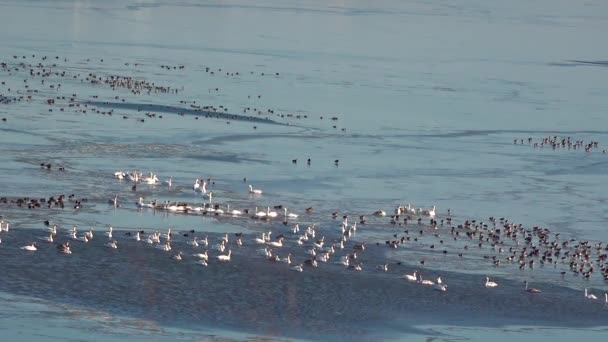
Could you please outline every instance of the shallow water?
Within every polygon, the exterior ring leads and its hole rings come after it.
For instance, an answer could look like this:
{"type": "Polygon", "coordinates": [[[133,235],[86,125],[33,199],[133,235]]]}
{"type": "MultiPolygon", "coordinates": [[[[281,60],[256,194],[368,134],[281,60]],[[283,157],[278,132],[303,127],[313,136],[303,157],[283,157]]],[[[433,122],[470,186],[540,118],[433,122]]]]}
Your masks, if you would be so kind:
{"type": "MultiPolygon", "coordinates": [[[[456,221],[508,217],[527,226],[547,227],[566,238],[606,242],[607,156],[601,152],[608,140],[607,96],[604,35],[608,27],[606,3],[593,0],[582,7],[565,1],[502,5],[468,1],[454,5],[433,1],[425,3],[388,1],[380,3],[305,1],[291,4],[271,0],[254,3],[228,2],[4,2],[0,19],[6,29],[0,31],[0,60],[18,68],[20,62],[36,64],[44,54],[55,71],[71,75],[86,74],[131,76],[177,89],[178,93],[134,95],[127,90],[52,75],[43,85],[26,70],[1,70],[1,96],[33,95],[33,101],[0,105],[0,164],[1,196],[39,198],[69,194],[88,199],[81,209],[42,208],[33,210],[0,203],[0,214],[13,228],[0,243],[2,258],[0,289],[26,307],[30,298],[43,298],[48,305],[68,305],[89,312],[104,312],[158,327],[157,339],[190,338],[191,331],[205,330],[217,338],[288,337],[339,339],[344,334],[362,339],[428,337],[478,340],[489,334],[553,340],[556,327],[569,326],[592,336],[605,334],[604,307],[584,301],[581,290],[588,286],[599,296],[608,290],[603,279],[559,275],[568,265],[548,265],[520,271],[515,264],[495,267],[483,257],[493,252],[465,240],[453,241],[447,224],[436,230],[413,223],[400,227],[389,224],[387,218],[369,217],[348,246],[367,241],[363,273],[348,272],[333,264],[299,274],[262,260],[246,242],[229,265],[211,264],[204,270],[188,261],[178,266],[162,251],[137,247],[122,234],[129,229],[195,231],[213,236],[243,232],[249,241],[262,231],[289,232],[280,222],[258,222],[251,219],[180,214],[136,209],[137,199],[199,203],[204,200],[190,190],[194,178],[215,180],[213,203],[251,209],[283,204],[300,215],[302,226],[315,223],[326,238],[335,242],[340,233],[331,213],[350,214],[350,219],[382,209],[391,214],[395,205],[412,203],[417,207],[437,206],[441,219],[450,207],[456,221]],[[110,224],[120,231],[118,252],[108,251],[99,237],[67,258],[45,244],[35,255],[22,254],[18,247],[43,235],[44,219],[64,228],[93,226],[98,234],[110,224]],[[592,153],[512,143],[514,139],[541,138],[554,135],[601,142],[592,153]],[[163,181],[172,175],[174,187],[140,185],[132,192],[130,182],[111,177],[117,169],[158,173],[163,181]],[[446,295],[394,279],[416,268],[431,278],[441,274],[451,288],[446,295]],[[405,229],[413,237],[420,228],[425,232],[419,241],[394,250],[381,245],[405,229]],[[53,107],[45,104],[49,97],[73,95],[83,104],[114,114],[81,113],[60,98],[53,107]],[[524,278],[544,289],[541,297],[527,297],[520,292],[524,278]],[[481,284],[486,273],[497,278],[502,287],[488,294],[481,284]],[[192,105],[216,107],[221,116],[206,112],[194,113],[192,105]],[[261,198],[247,195],[248,183],[265,190],[261,198]],[[375,264],[389,263],[389,273],[374,272],[375,264]],[[514,333],[501,330],[506,325],[523,326],[514,333]],[[106,204],[117,193],[121,207],[106,204]],[[24,81],[39,93],[25,93],[24,81]],[[39,167],[42,162],[54,164],[50,171],[39,167]],[[185,66],[168,70],[160,65],[185,66]]],[[[135,328],[109,337],[96,319],[86,316],[75,324],[59,324],[54,334],[81,339],[84,328],[93,325],[95,339],[139,339],[135,328]]],[[[48,322],[52,318],[27,311],[12,324],[14,336],[23,333],[24,322],[48,322]]],[[[303,261],[303,253],[290,238],[288,249],[303,261]]]]}

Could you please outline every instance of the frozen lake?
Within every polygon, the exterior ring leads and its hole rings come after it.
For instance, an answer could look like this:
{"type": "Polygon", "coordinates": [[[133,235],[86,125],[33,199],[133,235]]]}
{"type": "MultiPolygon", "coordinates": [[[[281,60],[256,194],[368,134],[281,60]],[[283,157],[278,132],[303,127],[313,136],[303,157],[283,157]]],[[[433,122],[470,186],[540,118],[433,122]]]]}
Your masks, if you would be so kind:
{"type": "Polygon", "coordinates": [[[608,46],[602,43],[608,28],[608,3],[594,0],[581,4],[561,0],[505,3],[423,1],[267,1],[175,1],[3,1],[0,5],[0,119],[0,190],[2,220],[11,222],[11,231],[0,234],[1,273],[2,329],[14,337],[125,340],[209,339],[290,338],[339,340],[342,332],[354,339],[484,339],[488,334],[523,339],[569,340],[573,331],[591,338],[606,336],[606,306],[586,300],[581,292],[587,287],[602,298],[608,287],[598,268],[590,279],[572,274],[567,261],[519,269],[517,263],[494,266],[490,257],[519,247],[512,240],[493,247],[455,236],[448,222],[434,229],[427,222],[391,224],[389,217],[370,216],[379,209],[391,214],[399,204],[425,208],[436,205],[439,220],[452,216],[455,223],[504,217],[527,228],[539,226],[560,234],[559,243],[572,239],[593,243],[608,242],[608,174],[608,101],[608,46]],[[205,199],[191,190],[195,178],[212,179],[213,203],[238,209],[271,208],[280,204],[299,214],[300,226],[316,224],[329,242],[338,242],[341,215],[348,215],[351,224],[364,214],[368,216],[340,256],[362,241],[369,245],[362,255],[363,272],[347,272],[333,263],[299,274],[264,261],[249,243],[262,232],[285,233],[287,246],[299,263],[306,257],[288,231],[297,220],[266,222],[242,218],[180,214],[136,209],[137,199],[199,203],[205,199]],[[211,264],[204,271],[187,262],[177,268],[167,253],[137,245],[124,234],[138,230],[166,232],[170,228],[180,235],[176,245],[189,256],[191,247],[184,242],[194,234],[218,239],[222,233],[244,233],[244,244],[227,267],[211,264]],[[93,226],[99,239],[65,257],[42,240],[45,219],[60,227],[62,240],[74,224],[84,232],[93,226]],[[80,208],[29,208],[9,202],[18,198],[48,198],[64,194],[87,199],[80,208]],[[451,290],[441,294],[396,278],[416,269],[432,277],[442,276],[451,290]],[[164,181],[172,176],[173,186],[134,184],[112,178],[116,170],[154,172],[164,181]],[[546,137],[598,143],[591,151],[543,142],[546,137]],[[114,254],[103,248],[102,234],[112,224],[120,247],[114,254]],[[524,279],[543,288],[543,297],[529,297],[521,291],[524,279]],[[482,286],[485,275],[497,278],[501,285],[494,296],[482,286]],[[399,249],[387,249],[383,243],[405,235],[412,238],[399,249]],[[40,251],[30,256],[18,247],[37,240],[40,251]],[[247,183],[264,190],[262,197],[248,194],[247,183]],[[376,272],[375,265],[389,263],[388,273],[376,272]],[[115,194],[120,198],[119,209],[107,204],[115,194]],[[145,301],[168,285],[172,291],[145,301]],[[109,77],[121,77],[122,83],[107,83],[109,77]],[[206,292],[188,281],[205,284],[206,292]],[[135,259],[141,264],[122,267],[135,259]],[[287,308],[283,296],[291,296],[287,308]]]}

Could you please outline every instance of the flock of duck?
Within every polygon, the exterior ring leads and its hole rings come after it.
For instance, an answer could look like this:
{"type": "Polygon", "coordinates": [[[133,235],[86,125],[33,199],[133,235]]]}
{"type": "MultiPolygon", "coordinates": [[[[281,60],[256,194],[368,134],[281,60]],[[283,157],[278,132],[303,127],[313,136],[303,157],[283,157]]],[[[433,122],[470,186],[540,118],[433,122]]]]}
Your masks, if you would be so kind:
{"type": "MultiPolygon", "coordinates": [[[[131,97],[145,95],[179,95],[185,88],[167,86],[148,80],[128,75],[106,74],[91,72],[86,73],[74,71],[82,68],[81,64],[98,63],[103,65],[104,59],[88,59],[75,61],[59,56],[38,56],[34,54],[30,56],[13,56],[8,60],[0,63],[0,71],[14,77],[23,76],[23,83],[10,87],[5,80],[0,83],[0,104],[7,105],[40,101],[48,105],[48,113],[56,109],[62,112],[71,110],[75,113],[84,114],[93,113],[110,116],[115,115],[115,109],[134,110],[142,113],[142,108],[151,108],[163,113],[175,113],[183,117],[185,113],[192,114],[197,121],[200,117],[221,119],[238,120],[257,122],[262,116],[267,123],[273,117],[283,120],[306,119],[311,115],[280,112],[271,108],[262,108],[260,102],[262,98],[261,94],[247,96],[248,101],[256,100],[252,104],[231,112],[227,105],[203,105],[194,100],[178,100],[175,106],[155,106],[129,103],[129,99],[118,95],[102,100],[99,94],[84,98],[75,93],[60,95],[62,84],[69,85],[78,82],[80,86],[84,84],[94,87],[106,87],[112,91],[125,90],[131,97]],[[55,93],[54,97],[48,97],[49,93],[55,93]],[[76,68],[69,63],[75,62],[76,68]],[[236,112],[243,112],[239,116],[236,112]]],[[[245,77],[246,73],[233,71],[229,72],[219,68],[205,67],[204,72],[208,77],[223,76],[237,78],[245,77]]],[[[183,65],[173,66],[161,65],[162,70],[184,72],[187,68],[183,65]]],[[[128,63],[124,66],[133,67],[136,72],[147,65],[140,63],[128,63]]],[[[163,119],[163,115],[151,112],[144,112],[147,118],[163,119]]],[[[319,115],[319,119],[329,118],[335,123],[339,118],[335,115],[319,115]]],[[[125,113],[121,115],[123,119],[133,118],[140,122],[145,122],[145,118],[129,116],[125,113]]],[[[249,76],[265,76],[269,73],[250,71],[249,76]]],[[[211,87],[208,92],[217,93],[221,90],[217,87],[211,87]]],[[[271,75],[277,77],[281,74],[274,71],[271,75]]],[[[333,129],[338,129],[338,125],[332,124],[333,129]]],[[[6,122],[8,118],[1,118],[6,122]]]]}
{"type": "MultiPolygon", "coordinates": [[[[564,149],[571,150],[583,150],[586,152],[591,152],[599,147],[599,142],[592,140],[587,142],[583,139],[574,139],[568,136],[567,137],[551,136],[546,136],[533,143],[533,138],[529,137],[526,139],[527,143],[535,148],[541,148],[548,147],[554,150],[564,149]]],[[[521,138],[517,139],[517,138],[513,140],[514,145],[515,144],[523,145],[525,140],[521,138]]],[[[606,149],[602,149],[602,153],[606,153],[606,149]]]]}

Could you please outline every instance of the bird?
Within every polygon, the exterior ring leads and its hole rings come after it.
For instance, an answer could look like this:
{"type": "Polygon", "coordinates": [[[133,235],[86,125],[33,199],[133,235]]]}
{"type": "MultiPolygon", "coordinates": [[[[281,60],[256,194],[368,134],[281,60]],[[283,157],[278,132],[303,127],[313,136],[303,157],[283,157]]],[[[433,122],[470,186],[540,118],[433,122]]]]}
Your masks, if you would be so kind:
{"type": "Polygon", "coordinates": [[[588,294],[588,291],[586,287],[584,292],[585,294],[585,298],[589,299],[596,300],[599,298],[593,294],[588,294]]]}
{"type": "Polygon", "coordinates": [[[204,260],[208,260],[208,255],[206,250],[204,253],[200,253],[192,254],[192,256],[193,256],[200,259],[204,260]]]}
{"type": "Polygon", "coordinates": [[[447,285],[446,285],[442,283],[440,277],[439,279],[438,277],[437,282],[433,287],[433,289],[442,292],[446,292],[447,290],[447,285]]]}
{"type": "Polygon", "coordinates": [[[264,192],[260,189],[255,189],[251,186],[253,185],[249,185],[249,193],[252,194],[261,194],[264,192]]]}
{"type": "Polygon", "coordinates": [[[411,282],[414,282],[418,280],[418,272],[416,271],[414,271],[413,274],[405,274],[399,278],[405,279],[411,282]]]}
{"type": "Polygon", "coordinates": [[[297,265],[290,267],[290,271],[291,270],[299,272],[303,272],[303,264],[298,264],[300,265],[297,265]]]}
{"type": "Polygon", "coordinates": [[[231,250],[229,250],[227,255],[219,255],[216,257],[218,261],[222,261],[226,262],[231,260],[231,250]]]}
{"type": "Polygon", "coordinates": [[[498,283],[494,282],[491,282],[489,279],[489,277],[486,277],[485,287],[489,288],[493,288],[498,286],[498,283]]]}
{"type": "Polygon", "coordinates": [[[20,247],[20,249],[28,251],[35,251],[37,250],[36,245],[35,243],[30,244],[32,245],[28,245],[20,247]]]}
{"type": "Polygon", "coordinates": [[[284,216],[287,218],[298,218],[299,216],[299,215],[292,213],[288,213],[288,210],[285,206],[284,211],[284,216]]]}
{"type": "Polygon", "coordinates": [[[387,272],[388,270],[388,266],[387,264],[383,264],[381,265],[377,265],[376,269],[382,271],[387,272]]]}
{"type": "Polygon", "coordinates": [[[531,293],[541,293],[541,290],[536,288],[530,287],[528,287],[528,281],[525,281],[525,291],[531,293]]]}
{"type": "Polygon", "coordinates": [[[117,245],[116,241],[111,241],[113,242],[109,242],[105,244],[105,246],[110,248],[117,249],[117,245]]]}

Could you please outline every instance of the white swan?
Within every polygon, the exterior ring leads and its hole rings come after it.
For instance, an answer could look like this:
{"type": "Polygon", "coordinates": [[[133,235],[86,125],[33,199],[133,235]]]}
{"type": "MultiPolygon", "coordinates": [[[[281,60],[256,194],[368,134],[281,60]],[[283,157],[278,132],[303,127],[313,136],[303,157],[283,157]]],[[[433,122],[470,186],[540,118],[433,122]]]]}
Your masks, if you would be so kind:
{"type": "Polygon", "coordinates": [[[284,211],[284,216],[287,218],[298,218],[299,216],[299,215],[292,213],[288,213],[288,210],[285,206],[284,211]]]}
{"type": "Polygon", "coordinates": [[[264,192],[260,189],[255,189],[251,186],[253,185],[249,185],[249,193],[254,194],[261,194],[264,192]]]}
{"type": "Polygon", "coordinates": [[[54,235],[57,234],[57,226],[55,225],[52,226],[54,227],[47,227],[47,228],[50,232],[50,233],[54,235]]]}
{"type": "Polygon", "coordinates": [[[382,210],[379,210],[373,213],[374,216],[379,216],[381,217],[386,216],[386,212],[382,210]]]}
{"type": "Polygon", "coordinates": [[[289,265],[290,263],[291,265],[291,253],[287,255],[288,256],[282,259],[281,258],[281,262],[286,263],[289,265]]]}
{"type": "Polygon", "coordinates": [[[193,256],[200,259],[205,260],[205,261],[208,260],[208,254],[206,250],[204,253],[200,253],[192,254],[192,256],[193,256]]]}
{"type": "Polygon", "coordinates": [[[111,241],[113,242],[109,242],[105,244],[105,246],[110,248],[117,249],[117,242],[115,241],[111,241]]]}
{"type": "Polygon", "coordinates": [[[49,234],[49,236],[47,237],[41,237],[40,239],[45,241],[52,242],[50,243],[54,242],[53,235],[54,234],[49,234]]]}
{"type": "Polygon", "coordinates": [[[89,239],[86,234],[85,236],[80,237],[74,236],[73,237],[74,240],[79,241],[86,243],[89,242],[89,239]]]}
{"type": "Polygon", "coordinates": [[[109,228],[108,232],[105,233],[108,237],[109,238],[111,239],[113,235],[112,236],[113,231],[113,227],[111,226],[109,226],[109,228]]]}
{"type": "Polygon", "coordinates": [[[498,286],[498,283],[490,281],[489,278],[490,277],[486,277],[485,287],[489,288],[493,288],[498,286]]]}
{"type": "Polygon", "coordinates": [[[121,171],[118,171],[114,173],[114,177],[120,180],[124,179],[127,175],[126,173],[121,171]]]}
{"type": "Polygon", "coordinates": [[[598,297],[593,294],[588,294],[588,291],[586,287],[585,289],[585,298],[595,300],[599,299],[598,298],[598,297]]]}
{"type": "Polygon", "coordinates": [[[156,206],[152,203],[145,203],[142,197],[139,197],[139,199],[137,203],[137,207],[140,208],[153,208],[156,206]]]}
{"type": "Polygon", "coordinates": [[[441,283],[440,280],[442,279],[438,278],[437,285],[436,283],[433,287],[433,289],[441,292],[446,292],[447,290],[447,285],[441,283]]]}
{"type": "Polygon", "coordinates": [[[291,270],[299,272],[303,272],[303,265],[301,264],[299,265],[298,265],[290,267],[290,271],[291,270]]]}
{"type": "Polygon", "coordinates": [[[229,237],[227,233],[224,236],[219,239],[220,241],[224,243],[228,243],[229,241],[229,237]]]}
{"type": "Polygon", "coordinates": [[[207,265],[208,267],[207,261],[205,260],[199,260],[194,263],[199,264],[206,267],[207,265]]]}
{"type": "Polygon", "coordinates": [[[187,242],[187,244],[191,245],[195,247],[198,247],[199,245],[198,241],[197,240],[195,236],[193,239],[193,240],[187,242]]]}
{"type": "Polygon", "coordinates": [[[181,252],[177,252],[179,253],[175,255],[174,254],[172,258],[175,260],[181,261],[183,259],[182,256],[182,252],[180,251],[181,252]]]}
{"type": "Polygon", "coordinates": [[[384,265],[377,265],[376,269],[381,271],[386,272],[388,271],[388,265],[386,264],[382,264],[384,265]]]}
{"type": "Polygon", "coordinates": [[[423,279],[418,273],[418,282],[423,285],[426,285],[431,286],[435,284],[436,283],[430,280],[427,280],[423,279]]]}
{"type": "Polygon", "coordinates": [[[233,216],[237,216],[242,215],[242,211],[236,210],[232,210],[231,212],[230,208],[230,204],[227,204],[227,213],[233,216]]]}
{"type": "Polygon", "coordinates": [[[172,175],[168,180],[163,183],[169,187],[172,187],[172,175]]]}
{"type": "Polygon", "coordinates": [[[529,288],[528,286],[528,282],[526,279],[525,284],[525,291],[531,293],[541,293],[541,290],[536,288],[529,288]]]}
{"type": "Polygon", "coordinates": [[[436,214],[436,208],[434,205],[431,210],[422,210],[422,214],[428,216],[432,218],[434,218],[436,214]]]}
{"type": "Polygon", "coordinates": [[[30,245],[20,247],[20,249],[28,251],[37,251],[37,249],[35,243],[33,243],[30,245]]]}
{"type": "Polygon", "coordinates": [[[278,216],[277,212],[273,211],[271,213],[270,208],[271,207],[267,207],[267,211],[266,213],[268,217],[270,217],[274,218],[278,216]]]}
{"type": "Polygon", "coordinates": [[[268,242],[268,246],[269,245],[273,247],[283,247],[283,242],[282,244],[283,238],[281,238],[277,241],[268,242]]]}
{"type": "Polygon", "coordinates": [[[259,218],[263,218],[267,216],[267,213],[263,211],[258,211],[258,207],[255,207],[255,217],[259,218]]]}
{"type": "Polygon", "coordinates": [[[199,243],[205,247],[208,247],[208,236],[207,236],[203,239],[198,241],[199,243]]]}
{"type": "Polygon", "coordinates": [[[166,243],[161,245],[156,246],[156,248],[157,248],[164,251],[171,251],[171,246],[169,242],[166,243]]]}
{"type": "Polygon", "coordinates": [[[416,271],[415,270],[413,274],[405,274],[399,278],[405,279],[411,282],[416,282],[418,279],[418,272],[416,271]]]}
{"type": "Polygon", "coordinates": [[[261,238],[257,237],[254,240],[255,243],[260,244],[265,244],[266,242],[266,234],[264,233],[262,233],[262,237],[261,238]]]}
{"type": "Polygon", "coordinates": [[[225,248],[225,243],[224,241],[220,241],[222,242],[218,244],[212,246],[212,249],[217,250],[221,252],[224,252],[225,248]]]}
{"type": "Polygon", "coordinates": [[[218,261],[221,261],[226,262],[231,260],[231,250],[229,250],[227,255],[219,255],[216,257],[218,261]]]}
{"type": "Polygon", "coordinates": [[[197,191],[201,191],[199,190],[200,188],[200,180],[197,178],[195,181],[195,182],[193,186],[193,190],[197,191]]]}
{"type": "Polygon", "coordinates": [[[131,237],[137,241],[141,241],[141,236],[139,231],[137,231],[136,235],[133,237],[131,237]]]}

